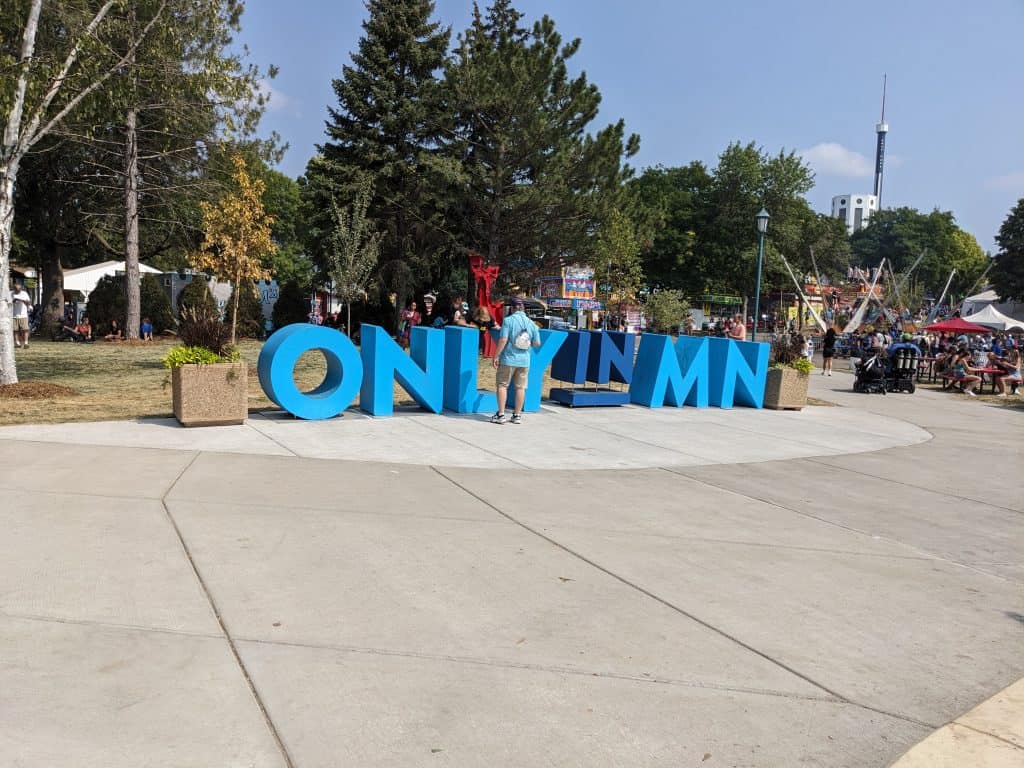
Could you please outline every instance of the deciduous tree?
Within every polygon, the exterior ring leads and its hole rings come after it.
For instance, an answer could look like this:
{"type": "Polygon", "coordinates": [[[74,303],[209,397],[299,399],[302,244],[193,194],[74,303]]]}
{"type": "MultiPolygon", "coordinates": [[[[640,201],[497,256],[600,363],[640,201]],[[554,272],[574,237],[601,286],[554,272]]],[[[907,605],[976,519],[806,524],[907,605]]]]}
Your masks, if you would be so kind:
{"type": "Polygon", "coordinates": [[[17,376],[12,345],[12,305],[9,280],[13,225],[15,185],[21,163],[28,152],[48,135],[115,74],[131,64],[138,48],[163,15],[165,3],[158,4],[152,18],[137,28],[123,46],[113,47],[116,29],[108,17],[118,4],[117,0],[107,0],[101,4],[74,5],[40,0],[19,0],[6,9],[0,20],[3,31],[0,53],[6,70],[14,75],[0,80],[0,112],[3,116],[3,129],[0,135],[0,385],[17,383],[17,376]]]}
{"type": "MultiPolygon", "coordinates": [[[[215,203],[201,202],[205,235],[201,249],[192,256],[192,264],[197,269],[231,281],[236,288],[243,282],[267,278],[266,262],[276,249],[271,237],[272,217],[264,211],[262,199],[264,185],[261,179],[251,177],[241,156],[236,156],[233,161],[235,189],[215,203]]],[[[235,289],[231,309],[231,343],[236,343],[239,297],[239,292],[235,289]]]]}
{"type": "Polygon", "coordinates": [[[1003,301],[1011,300],[1024,301],[1024,198],[1021,198],[1010,212],[1002,224],[996,239],[1000,249],[992,273],[993,285],[1003,301]]]}

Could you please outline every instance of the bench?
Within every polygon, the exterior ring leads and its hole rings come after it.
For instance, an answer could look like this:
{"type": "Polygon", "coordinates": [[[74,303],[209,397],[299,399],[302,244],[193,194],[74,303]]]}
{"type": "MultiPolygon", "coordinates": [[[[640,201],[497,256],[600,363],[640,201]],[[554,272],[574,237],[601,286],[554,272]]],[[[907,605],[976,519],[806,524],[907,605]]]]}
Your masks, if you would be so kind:
{"type": "Polygon", "coordinates": [[[939,375],[943,390],[954,388],[958,385],[961,391],[964,389],[965,377],[959,377],[951,373],[944,373],[939,375]]]}

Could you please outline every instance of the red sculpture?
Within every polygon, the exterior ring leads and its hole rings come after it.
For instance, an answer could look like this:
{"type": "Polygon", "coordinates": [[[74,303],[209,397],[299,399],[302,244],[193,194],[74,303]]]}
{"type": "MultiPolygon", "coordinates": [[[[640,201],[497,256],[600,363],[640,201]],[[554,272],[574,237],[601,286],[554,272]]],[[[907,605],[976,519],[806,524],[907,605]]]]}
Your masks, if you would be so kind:
{"type": "MultiPolygon", "coordinates": [[[[493,302],[491,295],[491,288],[500,271],[497,265],[484,266],[482,254],[469,253],[469,266],[475,282],[476,290],[476,304],[480,307],[485,307],[496,324],[500,324],[502,319],[502,304],[493,302]]],[[[488,357],[493,357],[496,345],[490,334],[485,332],[482,336],[482,353],[488,357]]]]}

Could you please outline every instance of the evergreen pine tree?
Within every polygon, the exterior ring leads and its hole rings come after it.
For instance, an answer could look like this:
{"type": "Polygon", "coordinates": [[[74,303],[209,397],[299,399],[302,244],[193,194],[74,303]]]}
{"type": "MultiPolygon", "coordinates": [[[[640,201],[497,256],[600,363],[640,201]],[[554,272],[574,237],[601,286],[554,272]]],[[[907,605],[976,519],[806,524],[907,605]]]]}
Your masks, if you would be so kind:
{"type": "Polygon", "coordinates": [[[527,284],[530,277],[563,261],[590,262],[600,222],[613,210],[623,182],[630,172],[621,161],[638,151],[639,139],[635,136],[626,137],[622,120],[591,134],[586,131],[599,112],[600,92],[584,75],[569,77],[567,63],[580,48],[579,38],[565,44],[547,15],[527,29],[509,0],[495,0],[484,15],[475,7],[473,19],[446,71],[446,84],[455,122],[454,131],[445,148],[454,169],[453,181],[462,192],[460,234],[463,244],[503,268],[503,276],[527,284]]]}
{"type": "MultiPolygon", "coordinates": [[[[430,0],[368,0],[364,33],[351,63],[332,84],[339,104],[329,109],[328,140],[308,167],[305,195],[311,220],[311,252],[322,260],[332,228],[330,213],[335,205],[344,208],[354,200],[362,178],[369,177],[374,181],[368,216],[383,236],[378,277],[415,275],[426,276],[434,259],[446,243],[440,231],[443,208],[439,200],[438,184],[430,179],[431,158],[445,125],[441,89],[436,75],[443,66],[451,32],[431,19],[435,4],[430,0]]],[[[402,293],[409,288],[397,283],[383,288],[402,293]]],[[[399,295],[397,304],[401,307],[407,295],[399,295]]]]}

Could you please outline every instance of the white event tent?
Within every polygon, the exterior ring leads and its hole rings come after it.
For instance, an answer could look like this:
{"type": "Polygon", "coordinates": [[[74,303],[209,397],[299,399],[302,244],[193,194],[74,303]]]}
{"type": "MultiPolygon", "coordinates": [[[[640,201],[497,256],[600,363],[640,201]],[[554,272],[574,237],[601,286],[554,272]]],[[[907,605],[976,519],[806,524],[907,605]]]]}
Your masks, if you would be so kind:
{"type": "Polygon", "coordinates": [[[980,311],[962,318],[965,321],[1003,331],[1012,330],[1024,330],[1024,323],[1008,316],[996,309],[994,305],[990,304],[981,309],[980,311]]]}
{"type": "MultiPolygon", "coordinates": [[[[87,300],[89,294],[93,291],[101,278],[105,276],[112,276],[125,273],[125,262],[112,260],[76,269],[69,269],[64,271],[64,278],[63,282],[65,291],[80,291],[87,300]]],[[[162,274],[160,270],[141,264],[139,264],[140,272],[144,274],[162,274]]]]}

